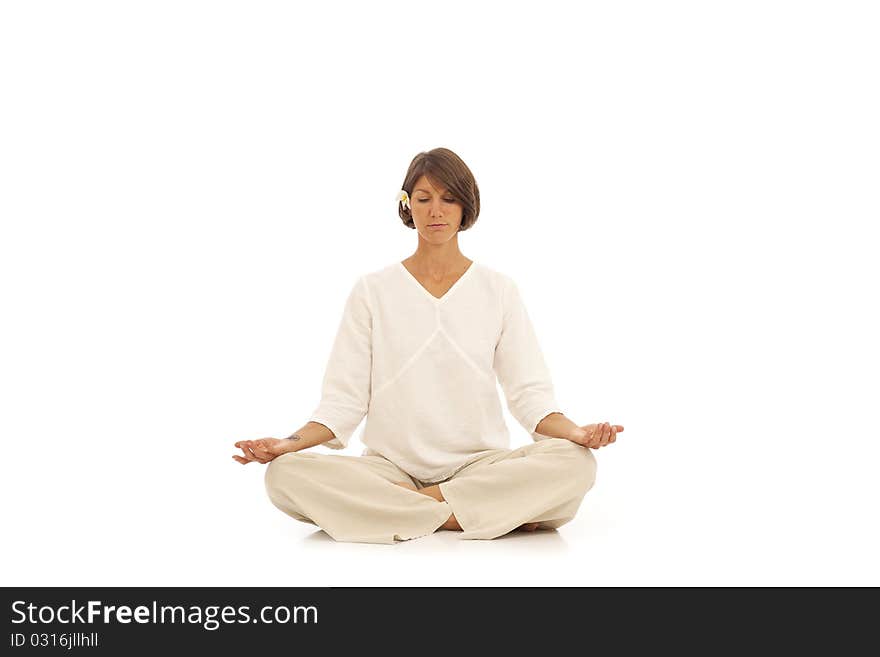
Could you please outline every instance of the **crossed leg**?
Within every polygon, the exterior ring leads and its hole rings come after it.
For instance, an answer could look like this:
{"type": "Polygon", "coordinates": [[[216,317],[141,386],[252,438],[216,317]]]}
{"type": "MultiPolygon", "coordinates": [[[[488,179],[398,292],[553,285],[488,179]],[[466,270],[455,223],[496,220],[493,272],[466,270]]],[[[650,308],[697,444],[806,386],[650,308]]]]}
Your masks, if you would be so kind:
{"type": "Polygon", "coordinates": [[[298,520],[318,525],[337,541],[388,543],[420,537],[440,529],[462,531],[462,538],[491,539],[517,529],[530,531],[540,526],[556,528],[572,519],[584,495],[594,483],[596,464],[590,449],[564,439],[546,439],[512,450],[499,449],[485,453],[459,470],[449,479],[417,488],[408,474],[382,456],[356,456],[298,452],[282,455],[270,462],[265,474],[266,488],[273,505],[298,520]],[[420,493],[413,497],[407,489],[420,493]]]}
{"type": "MultiPolygon", "coordinates": [[[[438,484],[434,484],[421,489],[418,488],[410,482],[405,481],[399,482],[392,482],[398,485],[426,495],[438,501],[446,501],[438,484]]],[[[461,531],[462,529],[453,512],[445,523],[438,528],[448,530],[461,531]]],[[[534,522],[521,525],[517,528],[526,531],[533,531],[538,527],[539,523],[534,522]]]]}

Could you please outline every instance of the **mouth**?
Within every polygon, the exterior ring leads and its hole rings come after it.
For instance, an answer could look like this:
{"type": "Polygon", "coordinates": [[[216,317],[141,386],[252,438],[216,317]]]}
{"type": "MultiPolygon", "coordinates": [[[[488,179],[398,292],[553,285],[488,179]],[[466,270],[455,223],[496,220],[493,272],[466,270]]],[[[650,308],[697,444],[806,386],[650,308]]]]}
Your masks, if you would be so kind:
{"type": "Polygon", "coordinates": [[[441,227],[447,225],[443,223],[440,224],[429,224],[429,227],[441,227]]]}

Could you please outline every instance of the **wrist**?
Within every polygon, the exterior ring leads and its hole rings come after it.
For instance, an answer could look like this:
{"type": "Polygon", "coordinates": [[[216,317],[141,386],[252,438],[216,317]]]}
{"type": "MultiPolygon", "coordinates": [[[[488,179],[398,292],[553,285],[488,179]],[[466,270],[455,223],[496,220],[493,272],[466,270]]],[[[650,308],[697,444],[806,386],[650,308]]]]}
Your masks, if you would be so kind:
{"type": "Polygon", "coordinates": [[[582,427],[575,426],[570,429],[568,433],[565,437],[569,440],[576,443],[583,445],[588,438],[588,434],[582,427]]]}
{"type": "Polygon", "coordinates": [[[292,452],[300,449],[303,442],[303,438],[297,431],[289,436],[283,439],[283,443],[282,443],[285,453],[292,452]]]}

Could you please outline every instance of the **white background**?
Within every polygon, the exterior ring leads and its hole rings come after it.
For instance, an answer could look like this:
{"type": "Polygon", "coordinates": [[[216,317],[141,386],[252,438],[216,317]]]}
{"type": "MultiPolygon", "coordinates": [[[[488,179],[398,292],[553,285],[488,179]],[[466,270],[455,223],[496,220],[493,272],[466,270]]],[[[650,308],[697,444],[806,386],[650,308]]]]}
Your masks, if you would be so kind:
{"type": "MultiPolygon", "coordinates": [[[[879,585],[877,280],[880,24],[873,2],[620,2],[596,3],[5,2],[0,9],[0,272],[2,276],[2,585],[879,585]],[[464,255],[511,275],[519,284],[567,415],[579,424],[608,421],[626,426],[616,444],[597,450],[598,478],[574,521],[556,531],[467,542],[446,531],[392,546],[342,543],[272,507],[262,486],[264,466],[233,461],[235,440],[286,435],[301,426],[318,403],[320,382],[348,289],[358,276],[411,255],[418,239],[397,217],[395,199],[412,156],[439,145],[457,151],[476,175],[483,199],[479,221],[458,239],[464,255]]],[[[514,448],[531,440],[505,409],[514,448]]],[[[357,438],[341,454],[361,453],[357,438]]]]}

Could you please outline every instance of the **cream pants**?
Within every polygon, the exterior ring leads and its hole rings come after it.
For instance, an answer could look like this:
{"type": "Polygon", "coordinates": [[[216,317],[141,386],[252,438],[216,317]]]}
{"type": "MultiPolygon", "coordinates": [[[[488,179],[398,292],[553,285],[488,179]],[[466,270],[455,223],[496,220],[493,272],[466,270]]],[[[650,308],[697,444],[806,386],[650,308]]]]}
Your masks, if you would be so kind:
{"type": "Polygon", "coordinates": [[[556,528],[572,520],[585,494],[595,484],[596,460],[591,449],[562,438],[546,438],[515,449],[498,449],[479,453],[443,481],[418,481],[381,455],[339,455],[302,451],[284,454],[269,462],[265,475],[265,484],[269,498],[276,507],[297,520],[318,526],[336,541],[392,544],[434,533],[453,513],[462,529],[461,539],[492,539],[510,532],[523,524],[537,522],[539,528],[556,528]],[[410,482],[419,489],[438,483],[445,502],[400,486],[393,482],[410,482]]]}

